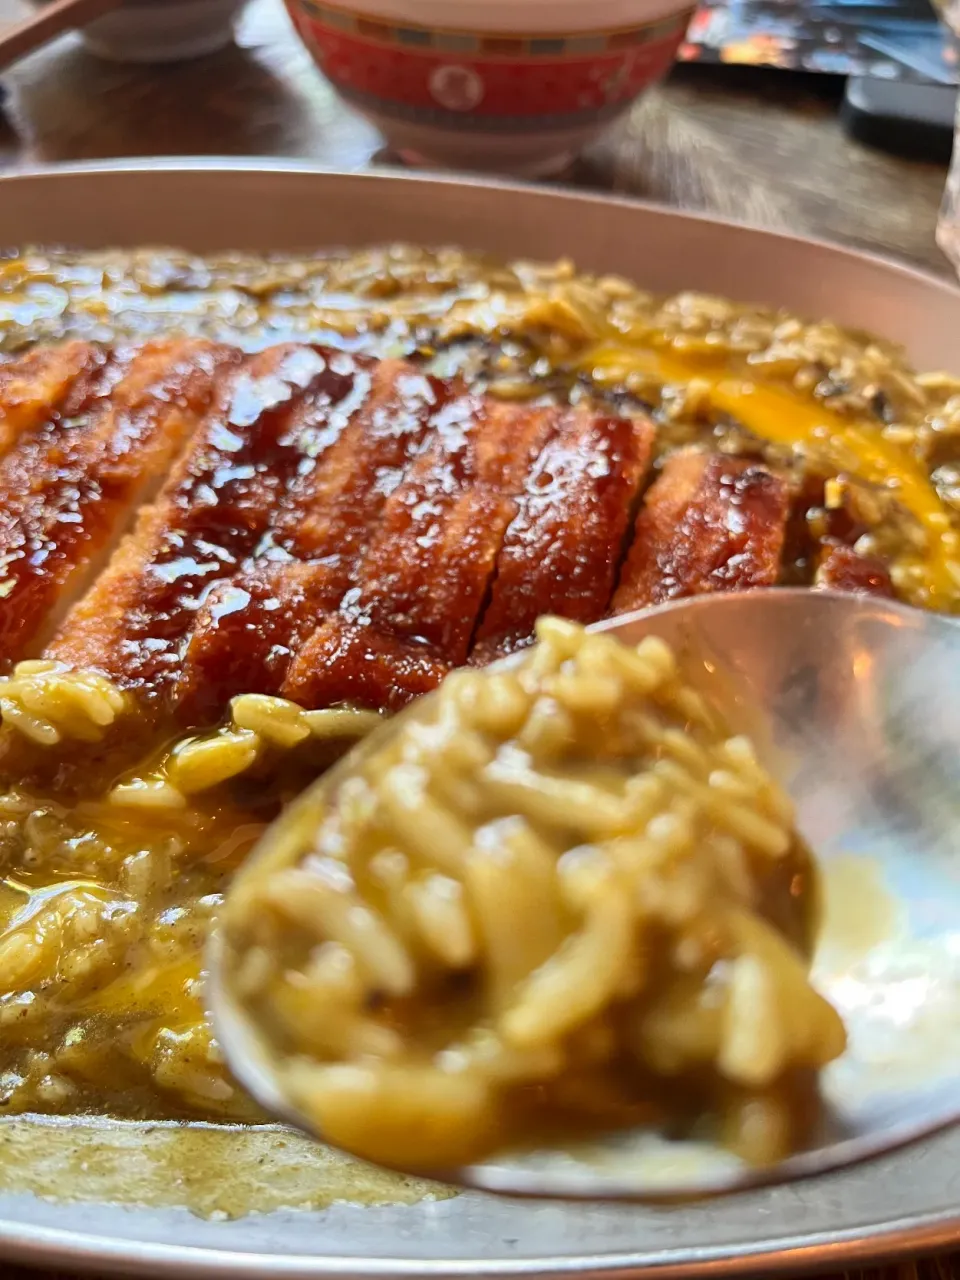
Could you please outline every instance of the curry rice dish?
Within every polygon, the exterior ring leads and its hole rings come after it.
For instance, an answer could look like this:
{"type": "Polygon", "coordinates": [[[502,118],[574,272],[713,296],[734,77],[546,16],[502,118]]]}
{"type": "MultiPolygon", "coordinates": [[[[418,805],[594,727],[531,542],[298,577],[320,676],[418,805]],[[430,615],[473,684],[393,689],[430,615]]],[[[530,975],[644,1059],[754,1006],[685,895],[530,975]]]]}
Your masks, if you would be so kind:
{"type": "Polygon", "coordinates": [[[634,648],[565,619],[539,619],[536,643],[509,662],[452,673],[437,692],[375,734],[284,814],[235,882],[218,923],[221,976],[287,1100],[327,1140],[383,1165],[437,1175],[501,1149],[559,1144],[566,1150],[623,1127],[718,1141],[755,1166],[771,1163],[803,1145],[816,1118],[818,1072],[844,1052],[842,1020],[807,980],[819,902],[812,858],[795,831],[792,803],[762,767],[749,740],[731,730],[692,686],[668,644],[649,636],[634,648]]]}
{"type": "Polygon", "coordinates": [[[199,986],[203,939],[232,874],[280,806],[382,716],[437,685],[448,672],[527,646],[543,613],[582,623],[686,594],[788,583],[876,592],[935,609],[960,610],[960,383],[945,375],[916,375],[896,350],[872,338],[695,294],[653,299],[621,279],[578,277],[570,264],[501,266],[462,254],[395,247],[314,259],[190,258],[165,251],[101,255],[32,252],[0,262],[0,639],[6,673],[1,686],[0,1103],[6,1111],[252,1119],[257,1112],[226,1075],[203,1014],[199,986]]]}

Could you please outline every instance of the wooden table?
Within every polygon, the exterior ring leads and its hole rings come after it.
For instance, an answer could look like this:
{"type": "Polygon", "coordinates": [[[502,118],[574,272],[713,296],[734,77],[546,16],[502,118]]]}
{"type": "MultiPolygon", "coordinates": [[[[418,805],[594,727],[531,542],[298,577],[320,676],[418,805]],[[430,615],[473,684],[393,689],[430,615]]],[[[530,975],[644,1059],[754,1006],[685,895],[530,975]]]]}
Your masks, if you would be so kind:
{"type": "MultiPolygon", "coordinates": [[[[807,81],[697,71],[686,71],[639,106],[627,123],[591,151],[570,176],[577,183],[631,193],[791,231],[819,235],[902,256],[941,272],[947,271],[932,238],[945,175],[942,167],[898,160],[848,142],[836,119],[836,102],[815,93],[807,81]]],[[[159,154],[268,155],[312,158],[338,167],[360,168],[382,153],[375,129],[340,104],[295,38],[278,0],[253,0],[241,21],[236,47],[197,62],[162,68],[131,68],[104,64],[86,54],[74,36],[38,53],[3,78],[9,92],[5,118],[0,118],[0,169],[62,161],[159,154]]],[[[960,1255],[852,1273],[867,1280],[953,1280],[960,1275],[960,1255]]],[[[3,1280],[24,1280],[37,1274],[0,1265],[3,1280]]],[[[17,0],[0,0],[0,21],[19,13],[17,0]]]]}

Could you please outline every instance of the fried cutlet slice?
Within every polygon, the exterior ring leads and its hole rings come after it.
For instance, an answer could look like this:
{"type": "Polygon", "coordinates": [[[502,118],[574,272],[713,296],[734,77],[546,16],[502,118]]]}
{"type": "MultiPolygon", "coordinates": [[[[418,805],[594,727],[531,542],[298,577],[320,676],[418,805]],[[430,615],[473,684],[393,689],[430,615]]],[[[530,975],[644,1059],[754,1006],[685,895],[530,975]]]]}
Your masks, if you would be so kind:
{"type": "Polygon", "coordinates": [[[175,712],[181,721],[194,727],[218,719],[230,698],[240,693],[276,694],[294,653],[316,628],[317,620],[336,609],[342,595],[341,567],[318,561],[264,562],[251,566],[245,574],[216,584],[207,596],[187,645],[182,671],[173,694],[175,712]]]}
{"type": "Polygon", "coordinates": [[[109,357],[104,349],[82,341],[71,341],[62,344],[36,347],[24,354],[0,363],[0,457],[6,454],[21,435],[57,418],[69,397],[75,406],[81,406],[95,391],[99,376],[109,357]]]}
{"type": "Polygon", "coordinates": [[[283,694],[309,709],[341,704],[392,712],[398,711],[410,701],[435,689],[454,666],[442,658],[433,646],[401,637],[363,623],[353,622],[337,613],[314,632],[301,654],[307,660],[292,666],[283,694]]]}
{"type": "Polygon", "coordinates": [[[754,461],[698,452],[683,452],[668,458],[657,481],[651,486],[636,523],[634,537],[613,602],[612,613],[622,613],[680,597],[715,591],[728,591],[775,584],[778,578],[790,500],[789,487],[784,480],[754,461]]]}
{"type": "Polygon", "coordinates": [[[314,466],[298,477],[275,516],[270,543],[298,559],[318,559],[337,554],[349,561],[368,546],[372,524],[386,500],[401,481],[408,464],[451,401],[463,395],[461,384],[427,375],[405,361],[388,359],[373,364],[362,393],[351,398],[349,423],[314,466]]]}
{"type": "Polygon", "coordinates": [[[338,434],[326,428],[317,439],[327,447],[313,451],[312,465],[301,470],[278,506],[269,531],[258,550],[231,579],[214,588],[199,611],[174,694],[179,718],[192,724],[217,715],[228,697],[237,692],[278,693],[293,654],[316,627],[319,619],[335,610],[356,576],[358,562],[374,535],[382,509],[445,404],[461,391],[458,385],[423,375],[405,362],[389,360],[374,366],[362,387],[336,411],[350,417],[338,434]]]}
{"type": "Polygon", "coordinates": [[[120,350],[92,361],[73,350],[67,361],[73,366],[85,359],[87,367],[74,378],[58,413],[25,432],[0,463],[0,655],[7,662],[39,649],[69,606],[100,569],[140,503],[156,487],[197,426],[210,401],[218,369],[231,359],[230,349],[203,341],[175,340],[150,343],[140,349],[120,350]]]}
{"type": "Polygon", "coordinates": [[[844,545],[836,545],[826,548],[819,562],[815,576],[814,585],[822,589],[892,598],[895,594],[889,570],[882,560],[874,556],[862,555],[852,548],[844,545]]]}
{"type": "Polygon", "coordinates": [[[301,466],[310,465],[318,436],[369,364],[349,358],[332,363],[311,347],[287,344],[245,358],[222,379],[208,413],[153,504],[145,508],[95,585],[73,610],[47,652],[71,665],[104,671],[125,687],[137,690],[148,703],[168,693],[178,677],[181,652],[205,592],[213,583],[230,577],[268,532],[278,503],[301,466]]]}
{"type": "Polygon", "coordinates": [[[641,484],[648,470],[654,434],[653,423],[641,418],[600,417],[579,409],[565,412],[558,431],[543,450],[529,476],[499,556],[490,601],[478,631],[470,662],[483,663],[532,641],[536,619],[548,612],[586,623],[602,617],[608,609],[641,484]]]}
{"type": "Polygon", "coordinates": [[[559,411],[550,407],[529,408],[466,395],[451,400],[433,420],[431,440],[384,507],[380,528],[360,568],[357,585],[348,592],[337,615],[326,620],[296,655],[283,686],[284,695],[310,707],[344,702],[392,709],[437,680],[447,669],[463,663],[491,580],[502,539],[514,515],[528,472],[558,424],[559,411]]]}

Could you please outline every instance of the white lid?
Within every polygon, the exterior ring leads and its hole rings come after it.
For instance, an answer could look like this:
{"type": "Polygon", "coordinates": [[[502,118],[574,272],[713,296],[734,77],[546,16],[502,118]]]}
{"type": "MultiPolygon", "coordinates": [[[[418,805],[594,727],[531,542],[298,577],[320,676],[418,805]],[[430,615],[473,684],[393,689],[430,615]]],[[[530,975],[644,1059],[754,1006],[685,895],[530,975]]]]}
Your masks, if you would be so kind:
{"type": "Polygon", "coordinates": [[[234,18],[242,0],[162,0],[161,3],[127,3],[85,27],[82,34],[85,45],[95,55],[111,61],[145,64],[171,62],[202,56],[220,49],[232,39],[234,18]]]}

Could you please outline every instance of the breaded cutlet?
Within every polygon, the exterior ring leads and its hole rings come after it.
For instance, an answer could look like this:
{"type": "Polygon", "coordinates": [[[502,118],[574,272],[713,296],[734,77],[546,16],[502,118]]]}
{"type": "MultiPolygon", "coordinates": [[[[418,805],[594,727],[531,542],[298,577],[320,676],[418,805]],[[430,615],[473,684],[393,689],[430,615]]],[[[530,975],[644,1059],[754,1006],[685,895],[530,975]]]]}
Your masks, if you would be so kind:
{"type": "Polygon", "coordinates": [[[613,602],[612,613],[619,614],[680,597],[716,591],[775,585],[779,575],[790,497],[787,481],[753,460],[687,450],[667,459],[659,476],[649,490],[636,522],[634,534],[613,602]]]}

